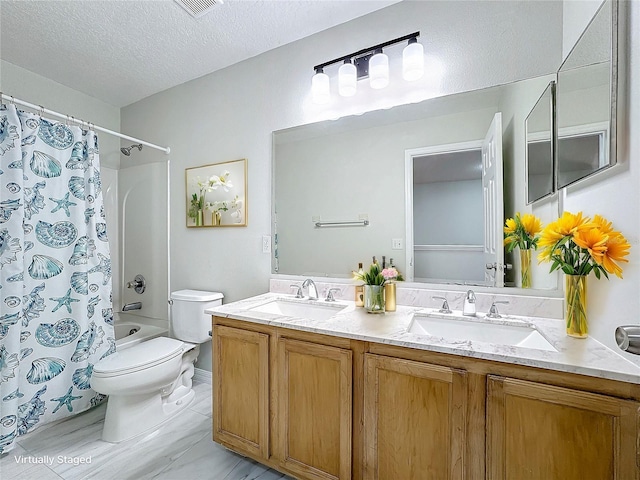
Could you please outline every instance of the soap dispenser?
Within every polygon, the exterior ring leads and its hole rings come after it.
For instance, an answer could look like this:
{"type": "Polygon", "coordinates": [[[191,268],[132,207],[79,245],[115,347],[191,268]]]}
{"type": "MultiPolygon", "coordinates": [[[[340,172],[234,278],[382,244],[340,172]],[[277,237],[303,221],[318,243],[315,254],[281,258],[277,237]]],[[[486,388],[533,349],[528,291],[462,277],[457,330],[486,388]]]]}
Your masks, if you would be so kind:
{"type": "Polygon", "coordinates": [[[476,303],[475,305],[476,299],[475,294],[472,290],[468,290],[465,297],[464,301],[463,310],[463,315],[468,316],[476,316],[476,303]]]}

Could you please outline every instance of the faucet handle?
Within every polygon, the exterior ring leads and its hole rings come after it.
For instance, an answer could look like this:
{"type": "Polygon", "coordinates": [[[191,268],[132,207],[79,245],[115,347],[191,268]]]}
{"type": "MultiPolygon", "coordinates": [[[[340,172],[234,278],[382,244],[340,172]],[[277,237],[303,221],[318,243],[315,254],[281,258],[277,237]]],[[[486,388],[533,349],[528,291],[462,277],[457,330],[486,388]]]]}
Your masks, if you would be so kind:
{"type": "Polygon", "coordinates": [[[451,311],[447,300],[446,297],[442,296],[432,296],[432,299],[438,299],[443,300],[443,302],[442,306],[439,310],[438,312],[440,313],[449,314],[453,312],[451,311]]]}
{"type": "Polygon", "coordinates": [[[328,302],[335,302],[334,292],[338,292],[342,291],[338,288],[332,287],[334,288],[331,288],[327,289],[325,301],[328,302]]]}
{"type": "Polygon", "coordinates": [[[509,304],[509,301],[494,301],[491,306],[487,315],[488,318],[502,318],[502,315],[499,314],[496,304],[509,304]]]}
{"type": "Polygon", "coordinates": [[[297,289],[296,292],[295,298],[304,298],[302,291],[302,287],[301,286],[296,284],[292,284],[291,286],[290,284],[290,288],[294,288],[297,289]]]}

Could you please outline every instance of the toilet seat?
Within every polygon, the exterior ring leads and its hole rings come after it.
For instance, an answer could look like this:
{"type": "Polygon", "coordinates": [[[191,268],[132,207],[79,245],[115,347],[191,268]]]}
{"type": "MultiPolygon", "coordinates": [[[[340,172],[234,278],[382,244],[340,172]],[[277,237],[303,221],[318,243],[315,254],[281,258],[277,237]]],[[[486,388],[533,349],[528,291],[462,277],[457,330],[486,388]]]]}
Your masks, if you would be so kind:
{"type": "Polygon", "coordinates": [[[99,362],[95,365],[92,374],[99,377],[111,377],[139,371],[165,362],[182,354],[184,350],[184,342],[166,337],[157,337],[115,353],[99,362]]]}

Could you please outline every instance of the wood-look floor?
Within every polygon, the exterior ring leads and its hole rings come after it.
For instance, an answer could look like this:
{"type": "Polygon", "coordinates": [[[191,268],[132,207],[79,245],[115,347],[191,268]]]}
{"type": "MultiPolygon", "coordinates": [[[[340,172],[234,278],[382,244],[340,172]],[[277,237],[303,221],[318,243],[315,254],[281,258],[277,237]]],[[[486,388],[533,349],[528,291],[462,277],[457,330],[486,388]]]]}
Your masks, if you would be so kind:
{"type": "Polygon", "coordinates": [[[29,434],[19,437],[15,448],[0,458],[0,479],[5,480],[78,480],[82,479],[101,480],[155,479],[164,480],[206,479],[217,480],[273,480],[290,478],[227,450],[212,441],[211,384],[195,384],[196,397],[190,407],[152,433],[118,444],[111,444],[100,440],[105,414],[106,404],[72,417],[64,421],[44,426],[29,434]],[[64,456],[79,459],[90,459],[90,463],[79,464],[65,463],[64,456]],[[46,457],[53,460],[50,465],[19,462],[26,459],[35,462],[46,457]]]}

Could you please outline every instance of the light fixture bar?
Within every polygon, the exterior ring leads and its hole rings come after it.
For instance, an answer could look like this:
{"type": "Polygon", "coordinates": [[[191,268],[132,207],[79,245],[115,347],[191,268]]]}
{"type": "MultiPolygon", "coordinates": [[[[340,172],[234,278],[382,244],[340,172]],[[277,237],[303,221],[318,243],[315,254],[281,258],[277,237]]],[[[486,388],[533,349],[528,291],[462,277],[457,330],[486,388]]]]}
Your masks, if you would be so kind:
{"type": "Polygon", "coordinates": [[[382,49],[389,46],[415,38],[420,36],[420,31],[410,34],[367,48],[358,51],[350,54],[342,56],[327,62],[317,65],[313,67],[314,71],[339,62],[343,62],[348,59],[359,56],[369,53],[373,54],[375,50],[382,49]]]}

